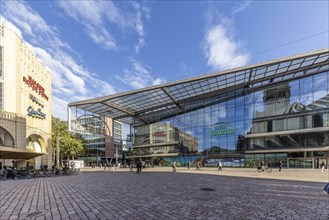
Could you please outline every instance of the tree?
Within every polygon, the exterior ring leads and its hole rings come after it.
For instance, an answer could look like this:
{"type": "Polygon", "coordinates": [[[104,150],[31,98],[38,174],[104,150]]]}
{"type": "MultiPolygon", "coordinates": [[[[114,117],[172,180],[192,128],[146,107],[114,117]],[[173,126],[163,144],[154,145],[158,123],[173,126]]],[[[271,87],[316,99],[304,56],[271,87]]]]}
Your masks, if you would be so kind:
{"type": "Polygon", "coordinates": [[[60,139],[59,143],[60,153],[60,158],[66,158],[67,156],[67,152],[69,151],[72,156],[72,159],[74,159],[74,156],[80,154],[83,150],[83,139],[82,137],[78,135],[74,135],[69,132],[66,122],[62,121],[58,118],[52,117],[52,140],[53,152],[55,155],[56,151],[56,141],[58,136],[60,139]]]}

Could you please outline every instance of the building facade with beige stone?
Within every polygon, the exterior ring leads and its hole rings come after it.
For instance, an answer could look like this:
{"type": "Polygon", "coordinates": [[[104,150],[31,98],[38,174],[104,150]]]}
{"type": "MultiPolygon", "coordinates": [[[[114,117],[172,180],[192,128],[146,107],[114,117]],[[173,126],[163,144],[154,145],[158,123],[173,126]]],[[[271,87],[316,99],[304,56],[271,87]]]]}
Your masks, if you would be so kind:
{"type": "Polygon", "coordinates": [[[10,23],[2,19],[0,22],[0,161],[2,166],[7,165],[21,167],[34,165],[37,169],[42,164],[47,164],[48,166],[52,164],[51,129],[51,113],[52,109],[51,100],[51,73],[38,59],[34,54],[28,44],[24,42],[19,31],[10,23]]]}

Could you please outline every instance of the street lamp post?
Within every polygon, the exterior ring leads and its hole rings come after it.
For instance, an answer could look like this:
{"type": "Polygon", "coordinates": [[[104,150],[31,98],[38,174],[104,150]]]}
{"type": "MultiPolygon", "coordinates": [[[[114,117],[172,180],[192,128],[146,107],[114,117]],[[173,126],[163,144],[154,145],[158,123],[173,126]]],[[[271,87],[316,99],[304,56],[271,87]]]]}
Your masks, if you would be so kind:
{"type": "Polygon", "coordinates": [[[60,151],[59,147],[59,143],[60,139],[59,135],[57,135],[56,146],[57,144],[56,149],[56,165],[57,169],[61,168],[59,166],[59,158],[60,152],[58,151],[60,151]]]}
{"type": "Polygon", "coordinates": [[[69,169],[69,164],[70,154],[70,150],[67,150],[67,160],[66,164],[69,169]]]}
{"type": "Polygon", "coordinates": [[[96,149],[96,164],[98,168],[98,149],[96,149]]]}
{"type": "Polygon", "coordinates": [[[115,143],[116,155],[116,163],[118,163],[118,144],[115,143]]]}

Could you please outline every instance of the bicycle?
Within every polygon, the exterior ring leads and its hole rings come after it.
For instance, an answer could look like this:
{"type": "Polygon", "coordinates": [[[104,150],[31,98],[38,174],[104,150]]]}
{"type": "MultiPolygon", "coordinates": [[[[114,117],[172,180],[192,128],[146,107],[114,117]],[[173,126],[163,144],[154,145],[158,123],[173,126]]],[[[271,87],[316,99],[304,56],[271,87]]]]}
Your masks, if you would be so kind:
{"type": "Polygon", "coordinates": [[[257,167],[256,171],[257,169],[257,172],[262,172],[266,171],[268,173],[272,172],[272,168],[271,168],[267,166],[263,167],[257,167]]]}

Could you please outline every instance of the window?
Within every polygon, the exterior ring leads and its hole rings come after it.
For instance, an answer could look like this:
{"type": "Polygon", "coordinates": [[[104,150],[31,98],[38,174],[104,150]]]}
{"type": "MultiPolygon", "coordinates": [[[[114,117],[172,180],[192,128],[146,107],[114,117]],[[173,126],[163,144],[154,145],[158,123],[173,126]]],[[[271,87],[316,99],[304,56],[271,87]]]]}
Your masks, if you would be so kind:
{"type": "Polygon", "coordinates": [[[267,130],[268,132],[272,132],[273,130],[273,125],[272,120],[268,120],[270,121],[267,121],[267,130]]]}
{"type": "Polygon", "coordinates": [[[320,114],[314,114],[313,117],[314,128],[319,127],[323,127],[323,122],[322,115],[320,114]]]}
{"type": "Polygon", "coordinates": [[[300,119],[299,117],[295,117],[293,118],[288,118],[288,130],[296,130],[300,128],[300,119]]]}
{"type": "Polygon", "coordinates": [[[274,125],[274,131],[283,131],[284,129],[284,120],[280,119],[281,120],[275,120],[273,121],[274,125]]]}
{"type": "Polygon", "coordinates": [[[313,92],[313,84],[312,77],[306,77],[308,78],[304,78],[300,80],[300,93],[303,94],[308,94],[313,92]]]}
{"type": "Polygon", "coordinates": [[[314,76],[314,91],[327,90],[328,85],[327,72],[319,74],[318,74],[314,76]]]}

